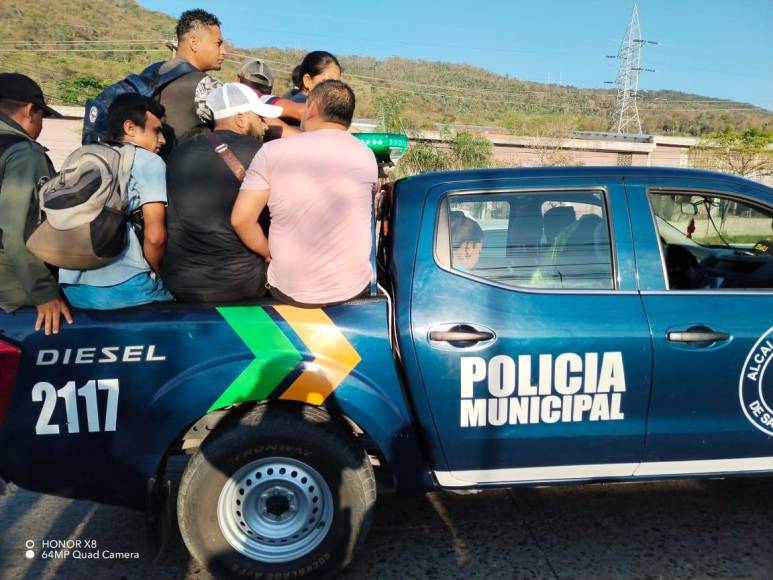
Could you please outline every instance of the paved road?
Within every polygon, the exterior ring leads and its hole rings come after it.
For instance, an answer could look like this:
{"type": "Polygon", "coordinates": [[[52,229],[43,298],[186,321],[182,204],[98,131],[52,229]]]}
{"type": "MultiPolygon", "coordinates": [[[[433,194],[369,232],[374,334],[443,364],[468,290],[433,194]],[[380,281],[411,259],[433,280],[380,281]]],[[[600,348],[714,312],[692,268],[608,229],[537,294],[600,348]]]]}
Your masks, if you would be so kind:
{"type": "MultiPolygon", "coordinates": [[[[773,573],[773,478],[721,481],[687,480],[661,483],[579,486],[489,492],[473,495],[434,493],[408,499],[386,494],[380,498],[373,528],[353,568],[344,575],[345,580],[416,578],[458,579],[479,578],[770,578],[773,573]]],[[[144,520],[142,514],[125,509],[43,496],[9,486],[0,500],[0,578],[25,580],[114,578],[150,580],[172,578],[203,580],[211,578],[190,560],[179,538],[172,539],[156,564],[144,546],[144,520]],[[25,558],[25,540],[40,538],[94,540],[100,549],[116,552],[140,552],[139,560],[46,560],[25,558]]]]}

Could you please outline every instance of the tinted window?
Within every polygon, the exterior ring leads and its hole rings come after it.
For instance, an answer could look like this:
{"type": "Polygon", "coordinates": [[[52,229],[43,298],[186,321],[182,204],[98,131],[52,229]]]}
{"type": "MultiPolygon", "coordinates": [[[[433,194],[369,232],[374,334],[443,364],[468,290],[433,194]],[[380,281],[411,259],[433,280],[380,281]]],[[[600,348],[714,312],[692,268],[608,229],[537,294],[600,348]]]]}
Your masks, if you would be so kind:
{"type": "Polygon", "coordinates": [[[739,289],[773,288],[773,210],[745,200],[712,194],[651,192],[649,197],[662,247],[669,287],[676,290],[739,289]]]}
{"type": "Polygon", "coordinates": [[[447,204],[447,227],[439,228],[439,235],[449,236],[449,268],[513,287],[556,289],[613,289],[613,282],[609,230],[603,194],[596,192],[530,192],[483,195],[450,195],[447,204]]]}

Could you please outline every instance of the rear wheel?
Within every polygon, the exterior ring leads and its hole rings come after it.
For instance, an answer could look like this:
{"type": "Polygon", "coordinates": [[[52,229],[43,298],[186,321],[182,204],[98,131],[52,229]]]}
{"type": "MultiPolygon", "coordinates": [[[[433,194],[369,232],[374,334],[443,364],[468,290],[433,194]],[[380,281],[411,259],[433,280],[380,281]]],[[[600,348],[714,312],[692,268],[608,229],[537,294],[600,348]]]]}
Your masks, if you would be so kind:
{"type": "Polygon", "coordinates": [[[217,576],[259,578],[266,577],[322,578],[331,576],[350,563],[355,549],[366,533],[376,495],[373,471],[366,455],[353,436],[331,418],[323,409],[312,407],[275,408],[262,405],[250,411],[237,422],[210,436],[190,462],[182,479],[178,500],[178,518],[182,536],[191,554],[217,576]]]}

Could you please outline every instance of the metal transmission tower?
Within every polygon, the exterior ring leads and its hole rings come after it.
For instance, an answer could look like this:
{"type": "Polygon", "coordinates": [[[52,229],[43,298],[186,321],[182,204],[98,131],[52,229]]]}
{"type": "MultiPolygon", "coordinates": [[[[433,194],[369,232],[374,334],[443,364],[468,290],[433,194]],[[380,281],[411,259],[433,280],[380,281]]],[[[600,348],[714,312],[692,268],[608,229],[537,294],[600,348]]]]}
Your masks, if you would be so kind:
{"type": "Polygon", "coordinates": [[[609,58],[615,58],[620,60],[616,81],[608,81],[607,84],[617,84],[617,98],[615,116],[615,126],[611,130],[620,133],[642,133],[641,124],[637,104],[637,99],[639,83],[639,75],[641,71],[654,72],[654,69],[645,69],[640,66],[640,52],[643,44],[658,44],[654,42],[641,39],[637,1],[634,0],[633,9],[626,33],[617,55],[606,56],[609,58]]]}

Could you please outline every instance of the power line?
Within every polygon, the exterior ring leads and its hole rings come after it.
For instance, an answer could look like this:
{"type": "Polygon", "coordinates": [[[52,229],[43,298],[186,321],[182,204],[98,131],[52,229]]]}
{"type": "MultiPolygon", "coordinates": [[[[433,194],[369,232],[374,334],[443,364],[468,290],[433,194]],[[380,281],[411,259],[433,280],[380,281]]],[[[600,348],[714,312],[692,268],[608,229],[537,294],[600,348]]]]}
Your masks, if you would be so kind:
{"type": "Polygon", "coordinates": [[[45,48],[41,49],[0,49],[0,53],[39,52],[68,53],[79,52],[83,53],[102,52],[154,52],[159,51],[168,52],[168,48],[142,48],[126,49],[104,48],[86,48],[82,49],[68,48],[45,48]]]}
{"type": "MultiPolygon", "coordinates": [[[[604,113],[605,107],[586,103],[569,105],[560,101],[568,96],[578,99],[585,99],[589,98],[605,100],[612,99],[612,95],[601,93],[595,93],[589,96],[584,94],[578,89],[558,92],[518,89],[509,94],[503,94],[502,90],[488,89],[472,89],[384,78],[356,73],[346,74],[358,83],[368,87],[385,89],[393,92],[409,94],[427,98],[463,101],[484,101],[489,103],[535,110],[549,108],[555,110],[564,110],[569,108],[580,113],[604,113]],[[393,86],[380,87],[379,83],[389,85],[404,85],[423,89],[415,90],[393,86]],[[464,93],[456,95],[449,91],[458,91],[464,93]],[[426,89],[436,89],[444,92],[430,91],[426,89]]],[[[677,108],[669,106],[669,103],[734,103],[728,99],[697,100],[654,98],[650,100],[644,100],[642,104],[646,106],[648,111],[653,111],[660,107],[668,107],[672,111],[711,112],[755,111],[753,106],[737,107],[718,106],[710,107],[689,107],[677,108]]],[[[85,49],[58,48],[29,50],[25,52],[74,52],[90,54],[97,52],[146,52],[165,51],[165,48],[125,49],[113,49],[107,48],[85,49]]],[[[279,64],[289,72],[294,65],[283,61],[268,59],[262,59],[267,62],[279,64]]],[[[56,73],[62,70],[46,68],[36,64],[13,63],[56,73]]],[[[229,52],[230,56],[248,57],[248,54],[229,52]]],[[[11,53],[19,51],[0,49],[0,53],[11,53]]],[[[239,65],[240,61],[227,59],[227,62],[239,65]]],[[[105,79],[104,82],[112,82],[117,79],[105,79]]],[[[93,59],[98,57],[86,56],[93,59]]]]}
{"type": "MultiPolygon", "coordinates": [[[[347,72],[346,76],[384,83],[406,85],[448,91],[458,91],[470,95],[502,94],[502,89],[475,89],[425,83],[395,79],[390,79],[357,73],[347,72]]],[[[51,53],[79,53],[110,52],[133,53],[166,52],[167,48],[131,48],[127,49],[119,48],[45,48],[37,49],[32,48],[28,49],[0,49],[0,53],[10,53],[27,52],[36,53],[40,52],[51,53]]],[[[588,95],[583,94],[580,89],[569,89],[561,90],[557,93],[553,91],[526,89],[519,89],[512,90],[513,95],[543,95],[551,99],[565,98],[567,92],[572,96],[578,98],[587,98],[588,95]]],[[[689,100],[685,99],[675,100],[660,98],[653,98],[652,100],[663,101],[665,107],[670,102],[690,103],[697,102],[705,103],[724,102],[732,103],[737,101],[727,99],[689,100]]],[[[261,59],[267,62],[282,65],[290,70],[296,65],[282,61],[270,59],[261,59]]],[[[613,99],[612,95],[601,93],[596,93],[591,96],[596,99],[613,99]]],[[[249,57],[249,54],[229,52],[225,54],[234,56],[249,57]]],[[[734,107],[727,110],[745,110],[742,108],[734,107]]],[[[642,99],[642,102],[651,103],[649,99],[642,99]]],[[[719,110],[719,107],[713,107],[709,110],[719,110]]],[[[754,110],[752,105],[746,110],[754,110]]],[[[228,61],[237,64],[242,64],[236,61],[228,61]]],[[[389,89],[397,91],[396,86],[389,89]]],[[[468,100],[475,100],[471,96],[468,100]]],[[[434,96],[437,93],[428,93],[434,96]]]]}
{"type": "Polygon", "coordinates": [[[16,45],[20,44],[47,45],[87,44],[145,44],[166,42],[166,39],[148,39],[144,40],[140,39],[129,39],[127,40],[70,40],[48,41],[29,40],[7,41],[0,41],[0,45],[16,45]]]}

